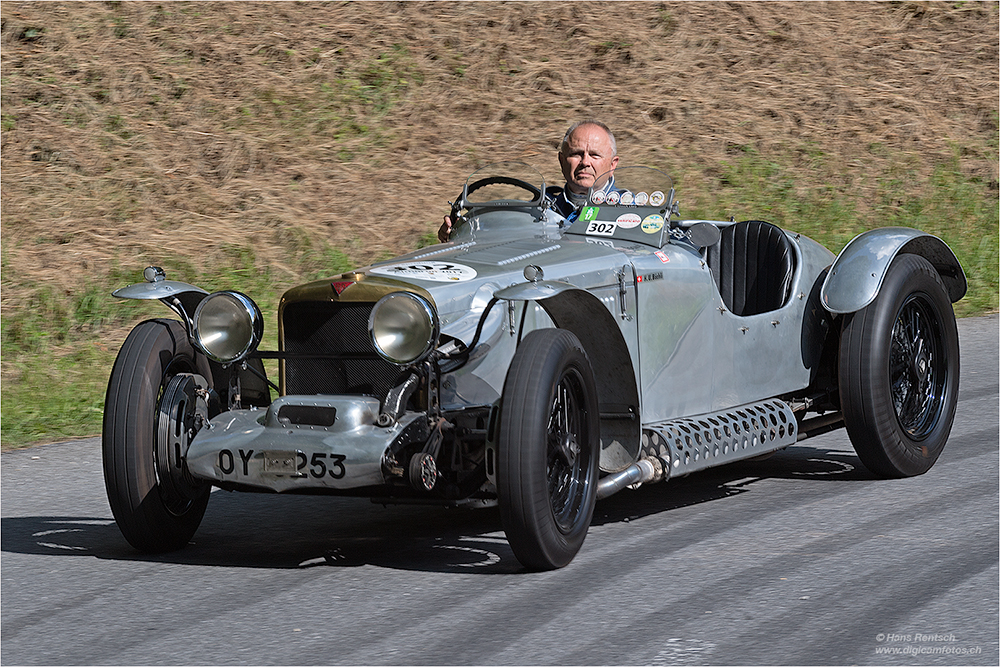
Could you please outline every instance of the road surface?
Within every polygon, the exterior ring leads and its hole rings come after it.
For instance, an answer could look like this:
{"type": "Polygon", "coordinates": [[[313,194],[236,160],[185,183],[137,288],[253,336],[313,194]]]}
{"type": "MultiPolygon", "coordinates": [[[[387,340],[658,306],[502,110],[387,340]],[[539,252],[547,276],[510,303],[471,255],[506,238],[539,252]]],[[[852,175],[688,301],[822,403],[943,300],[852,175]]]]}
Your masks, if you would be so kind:
{"type": "Polygon", "coordinates": [[[525,574],[509,551],[496,511],[377,506],[360,499],[213,493],[204,521],[187,550],[154,558],[132,552],[113,523],[104,490],[98,438],[38,447],[2,454],[2,664],[501,664],[796,665],[998,664],[998,319],[996,315],[959,321],[963,363],[958,413],[951,438],[938,463],[923,477],[877,481],[860,465],[843,430],[803,442],[762,461],[746,462],[618,494],[600,503],[582,552],[565,570],[525,574]]]}

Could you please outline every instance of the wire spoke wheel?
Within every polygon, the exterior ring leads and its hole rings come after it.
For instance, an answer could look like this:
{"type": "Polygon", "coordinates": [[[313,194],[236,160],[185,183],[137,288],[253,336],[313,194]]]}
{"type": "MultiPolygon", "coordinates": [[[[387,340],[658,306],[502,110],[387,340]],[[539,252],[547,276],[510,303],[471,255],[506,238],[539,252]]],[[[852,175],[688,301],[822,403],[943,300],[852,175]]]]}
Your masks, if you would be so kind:
{"type": "Polygon", "coordinates": [[[568,564],[582,546],[591,520],[596,499],[599,454],[598,417],[596,391],[589,360],[575,335],[563,329],[544,329],[529,333],[521,343],[508,371],[502,400],[498,446],[497,488],[501,517],[511,548],[520,562],[530,569],[554,569],[568,564]]]}
{"type": "Polygon", "coordinates": [[[924,294],[916,294],[909,297],[902,306],[893,327],[889,360],[891,389],[894,409],[900,425],[913,440],[923,440],[932,430],[939,416],[946,374],[943,364],[942,338],[939,325],[924,294]]]}
{"type": "Polygon", "coordinates": [[[582,380],[575,371],[564,374],[557,386],[549,420],[547,465],[546,469],[551,507],[557,524],[562,532],[572,531],[574,519],[586,499],[586,475],[582,467],[582,459],[577,434],[586,428],[585,423],[586,416],[583,406],[584,397],[582,380]]]}

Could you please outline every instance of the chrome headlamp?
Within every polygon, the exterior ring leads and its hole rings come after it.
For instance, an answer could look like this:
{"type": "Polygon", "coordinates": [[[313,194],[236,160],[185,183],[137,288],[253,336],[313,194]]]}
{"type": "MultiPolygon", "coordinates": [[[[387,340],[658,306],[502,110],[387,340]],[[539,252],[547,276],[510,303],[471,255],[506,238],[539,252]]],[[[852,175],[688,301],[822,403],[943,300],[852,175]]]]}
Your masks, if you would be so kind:
{"type": "Polygon", "coordinates": [[[433,306],[425,299],[415,294],[407,292],[396,292],[385,296],[376,303],[369,317],[369,329],[375,349],[381,356],[392,363],[403,365],[422,360],[434,349],[439,333],[439,322],[433,306]]]}
{"type": "Polygon", "coordinates": [[[239,361],[255,350],[263,335],[263,319],[260,309],[250,298],[241,293],[233,291],[223,291],[210,294],[203,299],[196,308],[193,319],[193,337],[195,345],[212,360],[224,364],[239,361]]]}

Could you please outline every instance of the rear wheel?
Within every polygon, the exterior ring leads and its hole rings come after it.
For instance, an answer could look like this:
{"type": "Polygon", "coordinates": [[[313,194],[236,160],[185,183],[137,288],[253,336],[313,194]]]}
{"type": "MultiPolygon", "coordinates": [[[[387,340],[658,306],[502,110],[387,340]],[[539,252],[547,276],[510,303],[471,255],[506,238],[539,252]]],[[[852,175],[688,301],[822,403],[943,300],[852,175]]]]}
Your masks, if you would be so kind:
{"type": "Polygon", "coordinates": [[[197,357],[180,322],[166,320],[152,320],[141,323],[129,334],[118,355],[110,377],[105,405],[102,442],[105,483],[113,515],[124,537],[136,549],[146,552],[165,552],[185,546],[200,524],[208,502],[211,486],[190,476],[183,461],[190,439],[207,417],[207,405],[195,388],[209,384],[202,375],[209,376],[207,360],[197,357]]]}
{"type": "Polygon", "coordinates": [[[906,477],[924,473],[934,464],[944,447],[952,426],[957,402],[959,375],[959,344],[954,313],[944,285],[933,266],[919,255],[903,254],[893,260],[876,300],[866,308],[847,317],[841,339],[839,369],[841,402],[848,434],[862,463],[875,474],[885,477],[906,477]]]}
{"type": "Polygon", "coordinates": [[[530,569],[546,570],[566,566],[582,546],[592,518],[596,497],[598,470],[598,409],[595,386],[589,361],[576,336],[565,330],[545,329],[529,333],[520,345],[507,374],[502,402],[498,457],[497,485],[501,519],[511,547],[518,560],[530,569]]]}

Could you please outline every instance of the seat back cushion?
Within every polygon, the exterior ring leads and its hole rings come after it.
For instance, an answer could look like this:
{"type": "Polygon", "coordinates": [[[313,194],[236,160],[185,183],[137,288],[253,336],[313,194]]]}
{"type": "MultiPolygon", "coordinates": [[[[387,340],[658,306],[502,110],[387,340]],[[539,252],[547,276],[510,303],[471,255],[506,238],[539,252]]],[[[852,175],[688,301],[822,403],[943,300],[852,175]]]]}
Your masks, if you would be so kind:
{"type": "Polygon", "coordinates": [[[784,305],[788,298],[794,271],[794,254],[791,242],[783,231],[775,225],[762,221],[750,220],[737,223],[723,228],[720,241],[708,249],[707,260],[720,291],[724,303],[731,312],[739,316],[748,316],[775,310],[784,305]]]}

